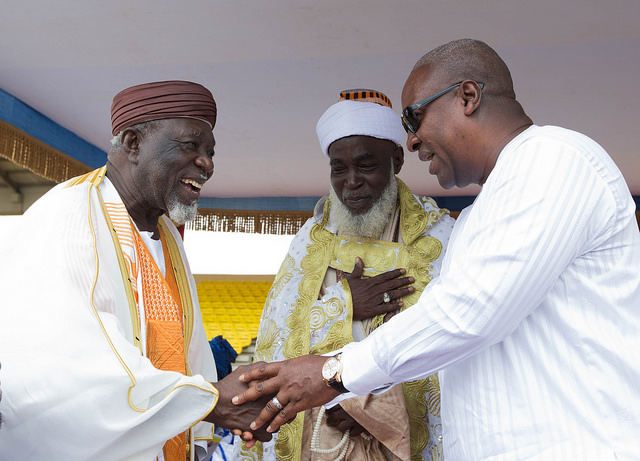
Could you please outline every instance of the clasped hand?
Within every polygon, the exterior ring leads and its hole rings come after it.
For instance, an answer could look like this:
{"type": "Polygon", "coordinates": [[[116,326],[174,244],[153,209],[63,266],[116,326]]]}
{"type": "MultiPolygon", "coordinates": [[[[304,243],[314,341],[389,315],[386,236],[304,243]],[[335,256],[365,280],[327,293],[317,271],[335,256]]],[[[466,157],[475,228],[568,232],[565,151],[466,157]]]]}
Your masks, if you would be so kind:
{"type": "MultiPolygon", "coordinates": [[[[254,436],[261,441],[268,435],[278,430],[282,424],[292,421],[298,412],[325,404],[337,397],[340,393],[322,381],[322,368],[328,357],[322,356],[307,355],[284,361],[270,363],[260,362],[243,367],[226,378],[223,382],[240,371],[239,380],[245,388],[235,394],[232,401],[236,409],[242,409],[242,415],[255,414],[256,403],[261,407],[259,414],[250,424],[248,429],[243,425],[230,426],[244,431],[242,437],[250,448],[255,442],[254,436]],[[278,405],[271,402],[275,395],[278,405]]],[[[415,288],[409,285],[415,282],[414,277],[403,277],[406,269],[396,269],[373,277],[363,278],[364,266],[362,259],[358,257],[352,273],[346,277],[350,289],[353,302],[353,318],[357,320],[373,317],[382,313],[389,315],[399,310],[403,305],[401,298],[413,292],[415,288]]],[[[347,424],[346,418],[338,411],[334,416],[335,424],[347,424]]]]}
{"type": "Polygon", "coordinates": [[[215,424],[220,427],[230,429],[235,435],[241,435],[245,439],[256,439],[264,442],[272,439],[272,434],[267,432],[262,426],[256,426],[254,431],[250,428],[250,424],[259,413],[269,402],[274,395],[262,394],[252,401],[240,406],[233,405],[231,401],[233,397],[248,389],[248,384],[240,380],[239,376],[249,370],[249,366],[241,366],[220,381],[211,383],[218,391],[219,395],[217,404],[205,420],[215,424]]]}
{"type": "Polygon", "coordinates": [[[356,436],[364,432],[364,427],[357,422],[351,415],[338,404],[326,411],[327,417],[327,424],[336,428],[342,432],[350,431],[350,436],[356,436]]]}
{"type": "Polygon", "coordinates": [[[281,425],[294,419],[298,412],[325,404],[338,396],[339,392],[326,384],[322,379],[321,371],[327,357],[323,356],[307,355],[280,362],[267,363],[259,362],[248,366],[239,378],[244,383],[251,383],[248,388],[234,397],[232,402],[241,408],[249,402],[260,401],[265,401],[265,396],[271,396],[275,395],[283,407],[279,410],[271,404],[265,405],[259,415],[250,425],[250,430],[254,431],[268,424],[267,433],[271,433],[277,431],[281,425]]]}

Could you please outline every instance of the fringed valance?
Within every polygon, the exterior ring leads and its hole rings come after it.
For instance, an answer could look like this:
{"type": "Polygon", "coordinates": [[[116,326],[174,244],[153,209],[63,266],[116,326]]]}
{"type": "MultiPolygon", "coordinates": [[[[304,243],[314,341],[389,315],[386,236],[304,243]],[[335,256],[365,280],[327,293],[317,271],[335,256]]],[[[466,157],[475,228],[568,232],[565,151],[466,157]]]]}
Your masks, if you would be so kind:
{"type": "Polygon", "coordinates": [[[312,215],[312,211],[283,211],[249,210],[203,209],[199,209],[199,214],[195,220],[185,224],[186,229],[195,230],[225,232],[236,232],[279,235],[294,235],[312,215]]]}
{"type": "Polygon", "coordinates": [[[0,120],[0,155],[18,165],[36,174],[53,181],[59,183],[71,178],[89,172],[91,168],[23,132],[5,121],[0,120]]]}
{"type": "MultiPolygon", "coordinates": [[[[3,120],[0,120],[0,156],[5,158],[22,167],[49,180],[59,183],[76,176],[81,175],[91,170],[92,168],[31,136],[3,120]]],[[[233,210],[225,209],[200,209],[198,217],[186,225],[186,229],[223,232],[236,232],[281,235],[294,235],[302,226],[306,220],[312,216],[312,211],[233,210]]],[[[453,210],[456,208],[446,203],[446,198],[439,198],[438,203],[453,210]]],[[[640,209],[636,214],[637,222],[640,229],[640,209]]],[[[452,216],[457,217],[458,211],[451,211],[452,216]]],[[[637,204],[639,199],[635,196],[637,204]]]]}

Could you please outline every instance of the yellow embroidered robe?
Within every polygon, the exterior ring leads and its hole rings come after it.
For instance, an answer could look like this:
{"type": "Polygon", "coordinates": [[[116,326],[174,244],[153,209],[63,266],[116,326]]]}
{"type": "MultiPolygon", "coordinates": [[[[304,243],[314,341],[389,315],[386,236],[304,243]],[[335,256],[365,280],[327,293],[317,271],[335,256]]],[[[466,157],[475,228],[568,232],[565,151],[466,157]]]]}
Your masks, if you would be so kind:
{"type": "MultiPolygon", "coordinates": [[[[353,240],[336,235],[328,211],[328,201],[326,197],[317,204],[314,215],[297,234],[282,265],[270,291],[263,311],[257,343],[256,360],[275,361],[307,354],[321,354],[335,350],[352,341],[352,314],[350,294],[346,280],[336,284],[319,300],[319,294],[328,266],[351,273],[356,255],[362,257],[365,263],[365,276],[370,276],[402,266],[415,278],[416,292],[402,300],[408,308],[418,299],[424,287],[438,273],[445,246],[454,223],[446,210],[438,208],[431,198],[414,196],[404,183],[399,179],[400,231],[403,244],[385,241],[361,239],[353,240]]],[[[439,394],[437,379],[430,379],[404,385],[411,428],[413,459],[437,459],[441,445],[438,440],[439,394]],[[429,427],[428,412],[436,422],[429,427]]],[[[304,415],[298,415],[295,421],[281,428],[275,439],[275,448],[271,442],[264,447],[258,444],[253,450],[242,450],[242,459],[275,459],[300,460],[304,415]]]]}

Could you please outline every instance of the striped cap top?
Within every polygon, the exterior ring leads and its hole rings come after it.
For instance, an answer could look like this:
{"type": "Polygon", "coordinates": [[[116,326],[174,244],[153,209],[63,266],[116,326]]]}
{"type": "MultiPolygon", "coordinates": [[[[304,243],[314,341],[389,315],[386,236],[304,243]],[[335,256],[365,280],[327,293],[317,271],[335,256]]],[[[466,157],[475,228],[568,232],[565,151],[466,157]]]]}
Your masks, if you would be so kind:
{"type": "Polygon", "coordinates": [[[341,91],[339,101],[348,100],[352,100],[364,102],[371,102],[380,104],[380,105],[392,108],[392,105],[388,97],[383,93],[375,90],[367,89],[352,89],[341,91]]]}

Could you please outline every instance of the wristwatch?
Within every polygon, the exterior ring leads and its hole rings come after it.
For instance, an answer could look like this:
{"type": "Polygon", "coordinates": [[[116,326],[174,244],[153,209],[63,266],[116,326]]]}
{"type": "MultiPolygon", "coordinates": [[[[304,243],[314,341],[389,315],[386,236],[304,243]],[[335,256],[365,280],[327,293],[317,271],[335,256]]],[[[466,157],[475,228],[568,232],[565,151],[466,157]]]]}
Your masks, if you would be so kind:
{"type": "Polygon", "coordinates": [[[345,393],[349,392],[345,387],[341,381],[342,367],[343,366],[340,360],[341,354],[337,354],[336,356],[333,356],[327,359],[323,366],[322,371],[322,375],[323,379],[328,385],[332,387],[336,390],[341,393],[345,393]]]}

